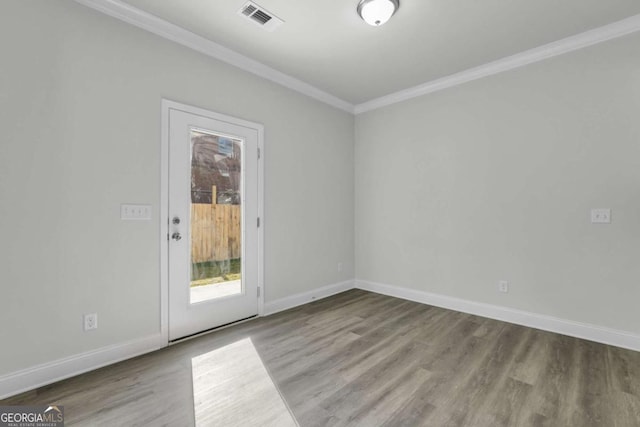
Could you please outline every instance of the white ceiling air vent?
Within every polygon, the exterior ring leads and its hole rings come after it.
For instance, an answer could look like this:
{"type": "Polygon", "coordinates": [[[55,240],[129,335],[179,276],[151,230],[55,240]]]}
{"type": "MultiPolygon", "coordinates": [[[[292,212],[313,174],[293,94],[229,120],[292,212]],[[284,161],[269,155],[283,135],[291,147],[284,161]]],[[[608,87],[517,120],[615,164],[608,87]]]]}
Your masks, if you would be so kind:
{"type": "Polygon", "coordinates": [[[242,16],[270,32],[274,31],[279,26],[284,23],[284,21],[257,4],[252,2],[248,2],[237,12],[242,16]]]}

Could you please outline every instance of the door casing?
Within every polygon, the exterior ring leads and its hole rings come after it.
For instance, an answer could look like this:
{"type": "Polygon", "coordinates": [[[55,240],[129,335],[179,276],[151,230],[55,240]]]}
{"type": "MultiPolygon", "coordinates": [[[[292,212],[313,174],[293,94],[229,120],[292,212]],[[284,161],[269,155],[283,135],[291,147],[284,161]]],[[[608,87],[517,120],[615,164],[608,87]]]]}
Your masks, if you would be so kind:
{"type": "Polygon", "coordinates": [[[258,261],[258,286],[259,290],[258,303],[258,316],[264,316],[264,297],[265,293],[264,280],[264,226],[265,222],[264,213],[264,126],[261,124],[165,99],[161,100],[161,174],[159,219],[160,225],[160,316],[161,335],[169,346],[169,247],[169,118],[169,110],[176,110],[238,125],[256,130],[258,134],[258,140],[259,156],[257,164],[258,190],[257,212],[260,219],[260,226],[258,230],[258,261]]]}

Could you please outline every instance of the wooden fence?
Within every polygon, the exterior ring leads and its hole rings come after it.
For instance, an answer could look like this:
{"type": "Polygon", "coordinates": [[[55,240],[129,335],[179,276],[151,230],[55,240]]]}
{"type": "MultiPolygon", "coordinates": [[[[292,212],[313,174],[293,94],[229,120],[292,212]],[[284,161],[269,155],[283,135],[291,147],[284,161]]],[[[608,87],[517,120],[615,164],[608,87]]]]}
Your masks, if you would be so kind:
{"type": "Polygon", "coordinates": [[[217,205],[216,200],[215,186],[211,204],[191,204],[191,254],[193,263],[213,261],[220,261],[241,258],[241,205],[217,205]]]}

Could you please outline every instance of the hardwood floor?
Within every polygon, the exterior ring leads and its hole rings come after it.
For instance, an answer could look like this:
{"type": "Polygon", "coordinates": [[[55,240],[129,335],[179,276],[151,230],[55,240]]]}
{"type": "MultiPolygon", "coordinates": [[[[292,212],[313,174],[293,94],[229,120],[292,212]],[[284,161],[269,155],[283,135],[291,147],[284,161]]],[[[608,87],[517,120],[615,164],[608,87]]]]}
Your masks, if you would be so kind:
{"type": "Polygon", "coordinates": [[[640,426],[640,353],[357,290],[353,290],[266,318],[261,318],[5,400],[1,404],[64,404],[67,425],[144,426],[236,425],[311,426],[534,426],[640,426]]]}

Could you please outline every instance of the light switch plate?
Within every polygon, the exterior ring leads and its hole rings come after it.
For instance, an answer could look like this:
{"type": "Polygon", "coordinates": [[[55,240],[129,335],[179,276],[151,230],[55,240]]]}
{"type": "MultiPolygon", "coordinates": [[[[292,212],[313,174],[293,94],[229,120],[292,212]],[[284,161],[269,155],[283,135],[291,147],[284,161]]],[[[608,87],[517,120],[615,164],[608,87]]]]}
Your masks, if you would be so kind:
{"type": "Polygon", "coordinates": [[[591,224],[607,224],[611,223],[611,209],[607,208],[595,208],[591,210],[591,224]]]}
{"type": "Polygon", "coordinates": [[[125,204],[121,204],[121,220],[151,220],[151,205],[141,205],[125,204]]]}

